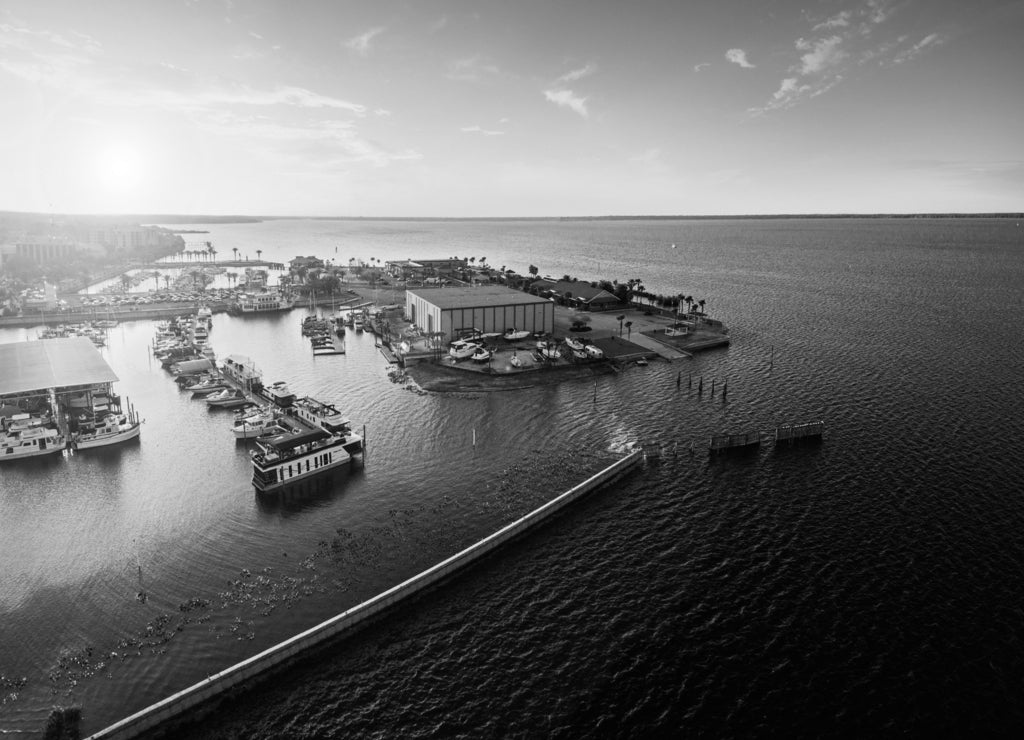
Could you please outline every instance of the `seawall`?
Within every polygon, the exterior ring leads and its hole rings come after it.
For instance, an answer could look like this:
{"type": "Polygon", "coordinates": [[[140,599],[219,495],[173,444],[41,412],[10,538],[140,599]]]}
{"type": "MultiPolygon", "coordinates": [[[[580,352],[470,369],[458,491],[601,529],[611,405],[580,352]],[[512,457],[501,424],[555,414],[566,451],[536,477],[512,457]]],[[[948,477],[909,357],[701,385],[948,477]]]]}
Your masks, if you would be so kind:
{"type": "Polygon", "coordinates": [[[161,727],[174,722],[205,703],[214,701],[252,681],[268,670],[279,668],[317,646],[340,635],[408,598],[446,579],[459,570],[528,531],[586,494],[618,477],[641,461],[643,454],[639,449],[628,454],[603,470],[531,512],[443,561],[370,599],[250,658],[209,677],[90,736],[98,740],[133,738],[145,733],[159,735],[161,727]]]}

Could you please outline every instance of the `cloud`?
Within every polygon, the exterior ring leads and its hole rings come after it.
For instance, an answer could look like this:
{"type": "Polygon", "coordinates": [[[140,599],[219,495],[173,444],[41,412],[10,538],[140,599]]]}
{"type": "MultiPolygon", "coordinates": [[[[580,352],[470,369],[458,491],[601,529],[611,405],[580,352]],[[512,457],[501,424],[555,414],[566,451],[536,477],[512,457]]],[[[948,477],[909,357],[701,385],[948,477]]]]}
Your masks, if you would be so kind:
{"type": "Polygon", "coordinates": [[[471,126],[461,127],[459,130],[466,133],[477,133],[486,136],[495,136],[504,135],[505,131],[484,129],[477,125],[473,125],[471,126]]]}
{"type": "Polygon", "coordinates": [[[694,72],[699,72],[703,69],[711,66],[712,63],[702,62],[697,64],[693,67],[694,72]]]}
{"type": "Polygon", "coordinates": [[[587,63],[584,67],[573,70],[563,75],[556,80],[557,83],[566,83],[575,81],[592,74],[597,70],[596,65],[587,63]]]}
{"type": "Polygon", "coordinates": [[[545,90],[543,94],[548,101],[554,103],[559,106],[567,108],[585,118],[589,116],[586,104],[586,98],[576,96],[570,89],[552,89],[550,90],[545,90]]]}
{"type": "Polygon", "coordinates": [[[483,60],[479,54],[474,56],[449,61],[446,75],[449,79],[463,81],[478,81],[488,76],[496,75],[500,71],[498,67],[483,60]]]}
{"type": "Polygon", "coordinates": [[[945,42],[948,38],[936,33],[930,33],[914,44],[909,44],[907,35],[894,35],[885,22],[901,7],[891,0],[865,0],[860,5],[842,11],[822,21],[813,23],[810,36],[798,38],[794,44],[798,58],[786,71],[777,89],[762,107],[749,109],[749,113],[762,114],[771,110],[791,107],[803,100],[819,96],[839,85],[856,67],[870,61],[883,66],[907,62],[926,50],[945,42]]]}
{"type": "Polygon", "coordinates": [[[738,48],[734,48],[728,50],[725,54],[726,59],[731,62],[738,65],[743,68],[753,68],[756,66],[748,61],[744,50],[738,48]]]}
{"type": "Polygon", "coordinates": [[[946,38],[936,33],[932,33],[922,39],[911,47],[900,52],[892,59],[892,63],[897,64],[901,64],[910,60],[917,56],[927,48],[937,46],[945,42],[946,38]]]}
{"type": "Polygon", "coordinates": [[[352,38],[345,42],[345,46],[355,53],[365,57],[369,53],[372,42],[376,36],[384,32],[384,27],[374,27],[359,35],[352,38]]]}
{"type": "Polygon", "coordinates": [[[844,28],[849,26],[853,11],[845,10],[832,17],[815,25],[811,30],[816,31],[829,30],[837,28],[844,28]]]}
{"type": "Polygon", "coordinates": [[[833,66],[847,56],[840,48],[843,39],[837,35],[829,37],[810,42],[802,38],[797,40],[796,45],[797,49],[808,52],[800,57],[801,62],[800,73],[806,75],[818,73],[827,68],[833,66]]]}

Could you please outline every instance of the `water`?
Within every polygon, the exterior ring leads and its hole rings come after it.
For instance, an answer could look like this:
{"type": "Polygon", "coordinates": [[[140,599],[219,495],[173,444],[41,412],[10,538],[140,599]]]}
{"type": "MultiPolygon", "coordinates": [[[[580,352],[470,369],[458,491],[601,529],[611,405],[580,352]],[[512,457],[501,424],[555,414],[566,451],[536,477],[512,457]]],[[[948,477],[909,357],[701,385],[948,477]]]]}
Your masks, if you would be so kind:
{"type": "MultiPolygon", "coordinates": [[[[348,641],[337,653],[275,681],[273,689],[224,713],[243,736],[629,734],[844,734],[1003,731],[1024,721],[1017,697],[1024,680],[1020,461],[1022,349],[1015,330],[1024,318],[1022,236],[1012,220],[880,220],[679,222],[365,222],[285,221],[208,227],[220,254],[261,249],[266,260],[314,254],[336,260],[486,255],[489,264],[559,276],[641,278],[652,292],[692,294],[732,328],[733,345],[681,363],[657,363],[608,377],[591,382],[458,397],[421,396],[391,382],[370,337],[350,336],[347,356],[312,358],[298,330],[300,309],[281,317],[216,317],[212,340],[220,356],[236,352],[252,356],[268,378],[344,407],[370,438],[366,465],[322,488],[274,505],[252,493],[245,448],[230,436],[224,416],[188,399],[148,357],[149,322],[114,329],[104,354],[147,423],[136,446],[0,470],[0,671],[6,678],[0,728],[17,733],[37,732],[52,704],[80,703],[86,731],[92,731],[374,594],[501,526],[612,461],[630,442],[660,443],[664,455],[469,573],[348,641]],[[829,424],[824,445],[714,461],[688,447],[714,434],[817,419],[829,424]],[[707,394],[709,379],[729,380],[729,401],[707,394]],[[688,375],[706,378],[703,397],[687,387],[688,375]]],[[[2,330],[0,342],[23,338],[25,330],[2,330]]]]}

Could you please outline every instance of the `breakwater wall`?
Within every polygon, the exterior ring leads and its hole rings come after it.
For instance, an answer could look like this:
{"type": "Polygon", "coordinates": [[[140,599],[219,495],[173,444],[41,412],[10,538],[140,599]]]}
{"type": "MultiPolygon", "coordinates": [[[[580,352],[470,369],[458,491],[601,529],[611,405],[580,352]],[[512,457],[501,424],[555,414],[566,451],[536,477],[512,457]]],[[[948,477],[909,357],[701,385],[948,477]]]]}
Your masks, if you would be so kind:
{"type": "Polygon", "coordinates": [[[206,704],[215,702],[230,691],[239,689],[271,669],[281,668],[311,649],[348,631],[399,603],[441,582],[488,553],[525,533],[586,494],[618,477],[641,461],[644,452],[638,449],[628,454],[603,470],[526,515],[467,548],[411,578],[344,612],[223,671],[213,675],[90,736],[97,740],[117,740],[136,737],[145,733],[159,736],[161,727],[169,725],[206,704]]]}

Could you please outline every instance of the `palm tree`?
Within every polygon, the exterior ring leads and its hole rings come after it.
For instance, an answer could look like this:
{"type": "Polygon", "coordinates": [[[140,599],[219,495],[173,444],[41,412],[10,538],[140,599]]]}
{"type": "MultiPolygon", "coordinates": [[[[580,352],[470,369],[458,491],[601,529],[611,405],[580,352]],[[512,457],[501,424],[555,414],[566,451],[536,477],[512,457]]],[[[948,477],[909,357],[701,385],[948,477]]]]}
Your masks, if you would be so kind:
{"type": "Polygon", "coordinates": [[[217,251],[210,242],[207,242],[207,250],[213,262],[216,263],[216,257],[217,251]]]}
{"type": "Polygon", "coordinates": [[[159,289],[159,285],[160,279],[162,275],[159,271],[155,271],[152,275],[153,278],[156,284],[157,289],[159,289]]]}
{"type": "Polygon", "coordinates": [[[236,247],[232,247],[233,257],[234,261],[237,261],[238,257],[238,248],[236,247]]]}
{"type": "Polygon", "coordinates": [[[171,280],[170,276],[164,273],[163,278],[165,286],[165,289],[169,289],[170,280],[171,280]]]}
{"type": "Polygon", "coordinates": [[[621,337],[622,330],[623,326],[623,322],[626,318],[625,315],[620,315],[615,318],[619,321],[620,326],[619,335],[621,337]]]}
{"type": "Polygon", "coordinates": [[[262,251],[261,249],[257,249],[256,252],[258,260],[261,260],[262,251]]]}
{"type": "Polygon", "coordinates": [[[629,340],[631,336],[631,327],[633,323],[632,321],[625,321],[625,326],[627,330],[627,340],[629,340]]]}
{"type": "Polygon", "coordinates": [[[702,299],[697,302],[700,308],[702,314],[704,313],[705,301],[706,300],[702,299]]]}

